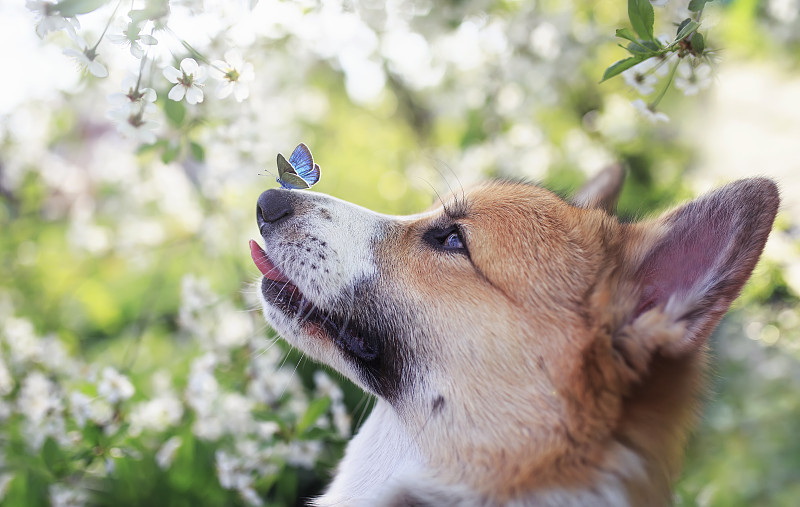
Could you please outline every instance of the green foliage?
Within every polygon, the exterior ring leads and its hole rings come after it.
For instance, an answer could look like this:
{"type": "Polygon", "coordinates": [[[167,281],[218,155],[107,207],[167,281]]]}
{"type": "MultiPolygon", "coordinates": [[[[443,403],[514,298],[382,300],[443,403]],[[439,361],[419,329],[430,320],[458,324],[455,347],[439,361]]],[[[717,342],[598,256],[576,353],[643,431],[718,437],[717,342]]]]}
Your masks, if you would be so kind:
{"type": "Polygon", "coordinates": [[[89,13],[97,9],[110,2],[112,0],[62,0],[54,5],[53,10],[65,17],[73,17],[77,15],[89,13]]]}
{"type": "Polygon", "coordinates": [[[628,13],[629,19],[634,29],[641,39],[654,41],[654,34],[653,30],[654,24],[654,10],[652,5],[649,0],[628,0],[628,13]]]}
{"type": "MultiPolygon", "coordinates": [[[[626,58],[615,63],[606,70],[602,78],[601,83],[620,74],[626,70],[644,61],[648,56],[641,55],[643,56],[637,56],[626,58]]],[[[643,52],[647,52],[647,49],[635,42],[635,48],[643,48],[643,52]]],[[[637,49],[629,47],[629,51],[633,53],[637,53],[637,49]]]]}
{"type": "MultiPolygon", "coordinates": [[[[74,96],[59,93],[11,113],[0,138],[0,365],[7,366],[11,381],[7,391],[0,374],[0,485],[3,506],[49,506],[58,487],[87,494],[80,503],[103,505],[249,505],[249,492],[269,506],[295,505],[321,491],[342,454],[349,435],[368,411],[371,402],[358,388],[340,379],[328,385],[313,362],[265,330],[250,283],[258,274],[247,255],[247,239],[259,237],[252,211],[259,193],[274,184],[274,154],[306,141],[323,171],[317,190],[387,214],[416,214],[478,176],[537,180],[567,195],[606,161],[621,161],[629,172],[618,208],[623,219],[643,218],[693,196],[698,157],[694,140],[680,131],[684,118],[704,129],[700,103],[666,94],[680,61],[696,66],[711,61],[700,13],[707,2],[691,1],[692,15],[676,27],[646,0],[623,3],[578,2],[567,17],[560,2],[499,2],[478,13],[470,2],[456,2],[409,20],[407,28],[435,48],[432,69],[410,72],[380,51],[389,45],[388,30],[373,13],[347,19],[373,40],[386,84],[372,99],[355,100],[345,59],[308,45],[291,28],[317,7],[303,5],[285,27],[276,16],[274,34],[256,36],[245,58],[259,58],[252,104],[215,100],[211,81],[205,84],[206,102],[195,106],[166,98],[172,84],[158,81],[160,69],[145,58],[140,84],[157,90],[158,137],[135,150],[107,133],[114,129],[74,96]],[[641,123],[614,109],[629,96],[609,78],[649,66],[642,79],[669,67],[651,105],[662,99],[677,121],[662,129],[641,123]],[[111,403],[99,390],[103,369],[110,364],[136,388],[131,398],[111,403]],[[22,401],[36,379],[45,379],[55,402],[44,415],[31,414],[22,401]],[[167,399],[181,408],[163,427],[135,428],[139,414],[151,425],[168,406],[147,404],[167,399]],[[628,56],[602,71],[618,49],[606,39],[612,28],[628,56]],[[77,417],[75,393],[87,396],[98,413],[77,417]],[[550,25],[549,44],[535,45],[530,29],[550,25]],[[442,70],[441,81],[415,83],[415,77],[442,70]],[[673,40],[658,41],[659,25],[668,25],[673,40]],[[19,127],[32,123],[43,129],[39,138],[19,127]],[[499,37],[508,38],[496,54],[486,48],[499,37]],[[233,488],[230,473],[247,487],[233,488]],[[167,460],[168,442],[179,443],[167,460]],[[444,52],[454,60],[435,61],[444,52]]],[[[686,470],[677,488],[683,505],[790,505],[798,495],[798,385],[791,372],[799,370],[797,296],[784,258],[761,264],[732,315],[715,339],[715,398],[697,435],[690,443],[686,470]]],[[[722,46],[747,47],[750,53],[775,59],[783,43],[761,23],[757,1],[724,3],[722,22],[711,30],[722,46]]],[[[169,1],[152,0],[118,14],[156,34],[168,19],[169,1]]],[[[222,32],[205,45],[176,44],[175,61],[189,55],[208,65],[227,51],[230,34],[222,32]]],[[[107,2],[96,0],[64,0],[54,7],[63,16],[93,11],[107,2]]],[[[87,78],[76,93],[102,97],[99,84],[87,78]]],[[[795,224],[786,223],[781,237],[793,237],[795,224]]],[[[103,42],[103,56],[114,46],[103,42]]]]}

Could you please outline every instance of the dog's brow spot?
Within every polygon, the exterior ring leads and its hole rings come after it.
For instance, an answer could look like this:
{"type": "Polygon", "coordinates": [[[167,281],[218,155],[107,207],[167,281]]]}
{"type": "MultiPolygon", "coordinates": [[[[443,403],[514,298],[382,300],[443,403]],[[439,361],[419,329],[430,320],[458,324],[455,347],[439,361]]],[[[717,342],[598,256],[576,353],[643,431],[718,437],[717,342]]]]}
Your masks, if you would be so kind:
{"type": "Polygon", "coordinates": [[[435,413],[441,411],[445,403],[445,399],[442,395],[438,395],[433,401],[432,406],[432,411],[435,413]]]}

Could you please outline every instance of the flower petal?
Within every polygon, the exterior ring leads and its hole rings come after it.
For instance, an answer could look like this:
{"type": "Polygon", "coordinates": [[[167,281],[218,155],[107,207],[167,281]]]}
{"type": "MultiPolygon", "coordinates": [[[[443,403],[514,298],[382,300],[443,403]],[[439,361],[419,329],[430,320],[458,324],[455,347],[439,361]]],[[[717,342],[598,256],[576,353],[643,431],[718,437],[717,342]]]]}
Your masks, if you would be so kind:
{"type": "Polygon", "coordinates": [[[217,88],[217,98],[222,99],[226,98],[232,93],[233,89],[233,83],[226,81],[222,81],[217,88]]]}
{"type": "Polygon", "coordinates": [[[118,44],[126,44],[131,43],[127,36],[128,35],[122,34],[106,34],[106,38],[113,43],[118,44]]]}
{"type": "Polygon", "coordinates": [[[197,87],[193,86],[186,90],[186,101],[190,104],[195,104],[203,102],[203,93],[201,89],[197,87]]]}
{"type": "Polygon", "coordinates": [[[249,97],[249,88],[246,84],[240,83],[234,88],[234,96],[237,102],[241,102],[249,97]]]}
{"type": "Polygon", "coordinates": [[[138,59],[141,59],[144,55],[144,51],[142,47],[138,44],[139,43],[135,41],[131,43],[130,51],[132,55],[133,56],[138,59]]]}
{"type": "Polygon", "coordinates": [[[181,61],[180,66],[181,71],[186,74],[195,74],[199,66],[196,61],[192,58],[186,58],[181,61]]]}
{"type": "Polygon", "coordinates": [[[207,69],[204,67],[198,67],[193,74],[193,83],[203,83],[208,76],[207,69]]]}
{"type": "Polygon", "coordinates": [[[168,94],[168,98],[174,101],[178,101],[182,100],[186,92],[186,88],[180,84],[176,84],[170,91],[168,94]]]}
{"type": "Polygon", "coordinates": [[[87,67],[88,71],[93,75],[99,78],[104,78],[108,76],[108,72],[104,65],[96,61],[91,61],[87,67]]]}
{"type": "Polygon", "coordinates": [[[182,72],[177,69],[173,67],[165,67],[163,70],[163,75],[169,82],[174,83],[178,83],[179,78],[182,77],[182,72]]]}
{"type": "Polygon", "coordinates": [[[143,93],[142,99],[144,102],[148,102],[153,103],[157,98],[157,94],[154,89],[150,88],[143,88],[139,90],[143,93]]]}

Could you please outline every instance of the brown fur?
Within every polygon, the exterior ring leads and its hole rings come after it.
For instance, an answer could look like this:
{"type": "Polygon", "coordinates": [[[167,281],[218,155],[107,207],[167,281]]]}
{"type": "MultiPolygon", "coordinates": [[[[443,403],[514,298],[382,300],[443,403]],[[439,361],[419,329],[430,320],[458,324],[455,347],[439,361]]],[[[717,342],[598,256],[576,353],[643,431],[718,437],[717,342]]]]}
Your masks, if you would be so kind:
{"type": "MultiPolygon", "coordinates": [[[[486,184],[451,200],[447,207],[415,217],[389,220],[385,233],[374,242],[378,281],[374,295],[395,302],[387,316],[414,324],[397,348],[397,360],[414,367],[403,375],[403,395],[390,399],[395,414],[435,482],[446,485],[462,485],[489,504],[547,505],[625,500],[631,505],[661,505],[671,503],[671,485],[678,475],[687,435],[696,415],[706,358],[705,340],[745,283],[759,256],[778,207],[777,188],[766,179],[737,182],[651,222],[621,224],[612,214],[623,177],[616,167],[589,183],[572,205],[541,187],[502,181],[486,184]],[[423,241],[426,231],[456,223],[460,227],[469,254],[436,251],[423,241]]],[[[421,498],[405,491],[399,498],[421,498]]]]}
{"type": "Polygon", "coordinates": [[[441,336],[458,337],[426,348],[453,378],[469,379],[444,396],[467,408],[446,425],[449,436],[429,431],[433,468],[451,471],[450,481],[466,482],[477,490],[505,501],[534,488],[592,486],[599,473],[618,473],[607,464],[616,441],[643,456],[646,469],[640,480],[624,478],[633,499],[669,503],[671,484],[679,472],[680,456],[695,414],[705,358],[702,350],[680,357],[665,357],[660,350],[682,340],[686,325],[655,309],[629,324],[639,293],[630,279],[634,267],[662,231],[659,223],[642,226],[621,224],[605,212],[609,202],[601,200],[603,210],[572,207],[541,188],[493,182],[468,195],[469,213],[462,221],[477,272],[461,259],[445,259],[434,262],[409,239],[430,224],[430,217],[411,224],[387,263],[398,266],[398,287],[438,306],[431,311],[463,323],[458,331],[442,329],[441,336]],[[469,414],[470,400],[485,402],[499,400],[482,415],[469,414]],[[499,415],[504,429],[514,428],[515,435],[493,433],[499,415]],[[433,445],[444,438],[450,445],[433,445]]]}

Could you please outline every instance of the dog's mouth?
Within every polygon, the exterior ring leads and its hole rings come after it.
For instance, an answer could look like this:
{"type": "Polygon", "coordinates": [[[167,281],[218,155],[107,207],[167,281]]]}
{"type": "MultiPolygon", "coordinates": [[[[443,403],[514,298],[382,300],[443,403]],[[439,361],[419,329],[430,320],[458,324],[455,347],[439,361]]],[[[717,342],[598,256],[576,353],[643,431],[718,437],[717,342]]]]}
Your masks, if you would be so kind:
{"type": "Polygon", "coordinates": [[[322,338],[324,334],[345,351],[364,361],[372,361],[378,357],[379,347],[370,343],[357,328],[354,321],[336,317],[322,310],[313,304],[284,273],[279,270],[256,241],[250,240],[251,256],[256,266],[264,276],[261,287],[265,302],[269,305],[276,308],[288,316],[296,319],[305,332],[312,336],[316,336],[322,338]]]}

